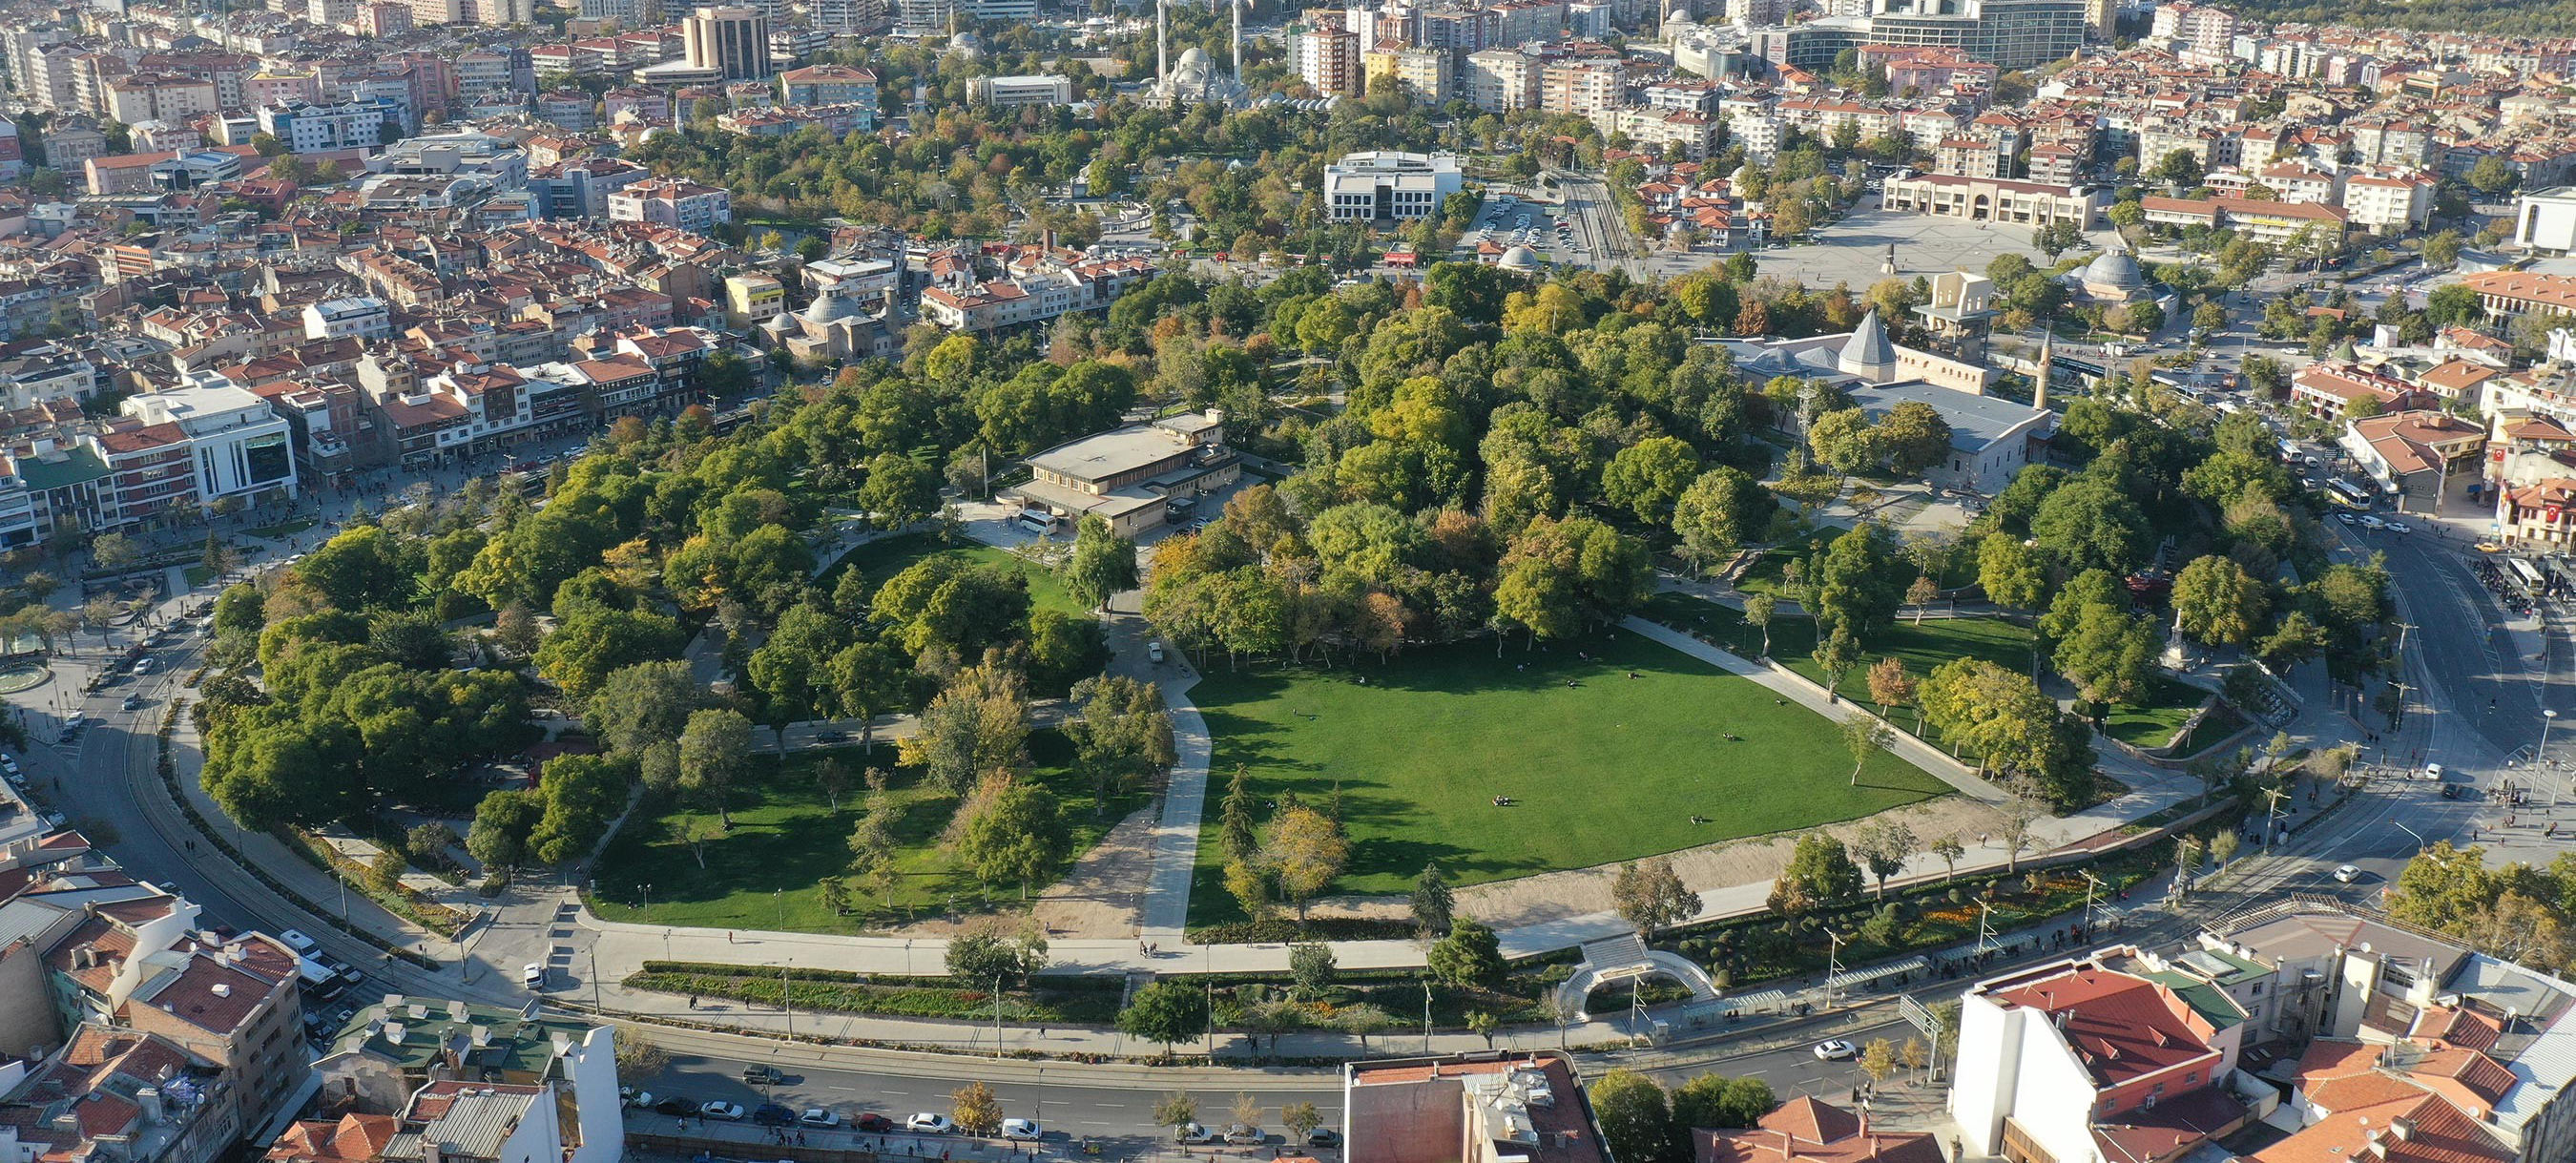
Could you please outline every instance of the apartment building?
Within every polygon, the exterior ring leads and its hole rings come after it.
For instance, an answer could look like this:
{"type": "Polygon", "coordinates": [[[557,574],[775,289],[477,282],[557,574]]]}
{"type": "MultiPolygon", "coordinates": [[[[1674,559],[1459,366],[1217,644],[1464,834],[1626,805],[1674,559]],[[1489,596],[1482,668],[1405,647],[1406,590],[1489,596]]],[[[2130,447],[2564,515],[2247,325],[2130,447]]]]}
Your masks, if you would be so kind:
{"type": "Polygon", "coordinates": [[[1364,78],[1359,37],[1336,21],[1326,21],[1297,35],[1294,44],[1294,61],[1298,78],[1318,93],[1325,95],[1358,96],[1362,91],[1364,78]]]}
{"type": "Polygon", "coordinates": [[[709,233],[715,225],[731,222],[730,193],[724,189],[702,186],[679,179],[662,179],[635,183],[611,192],[607,197],[608,217],[613,221],[653,223],[700,234],[709,233]]]}
{"type": "Polygon", "coordinates": [[[261,105],[256,114],[261,131],[276,138],[297,154],[353,149],[376,151],[385,139],[388,119],[400,125],[400,109],[391,101],[379,98],[327,105],[305,103],[261,105]]]}
{"type": "Polygon", "coordinates": [[[1538,107],[1543,66],[1539,59],[1512,48],[1495,48],[1468,54],[1463,87],[1468,100],[1482,111],[1499,114],[1538,107]]]}
{"type": "Polygon", "coordinates": [[[790,107],[853,104],[875,109],[879,101],[878,78],[872,70],[842,65],[818,65],[785,71],[779,75],[780,103],[790,107]]]}

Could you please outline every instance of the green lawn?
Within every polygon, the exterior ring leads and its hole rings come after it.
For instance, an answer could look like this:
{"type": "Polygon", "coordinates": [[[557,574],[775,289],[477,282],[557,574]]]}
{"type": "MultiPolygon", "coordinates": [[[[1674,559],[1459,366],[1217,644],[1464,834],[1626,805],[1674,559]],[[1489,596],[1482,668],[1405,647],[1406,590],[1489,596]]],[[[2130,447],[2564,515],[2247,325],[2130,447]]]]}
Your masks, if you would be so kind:
{"type": "Polygon", "coordinates": [[[1431,648],[1347,670],[1216,671],[1192,690],[1216,747],[1190,916],[1194,926],[1239,919],[1241,911],[1222,886],[1218,804],[1233,770],[1246,767],[1264,804],[1286,789],[1315,802],[1341,787],[1353,852],[1337,892],[1400,893],[1435,858],[1460,882],[1473,883],[1641,857],[1716,841],[1851,819],[1946,792],[1940,780],[1884,752],[1874,757],[1854,788],[1849,755],[1827,722],[1754,684],[1629,633],[1564,642],[1533,652],[1514,639],[1498,658],[1489,644],[1431,648]],[[1517,806],[1496,807],[1495,795],[1513,796],[1517,806]]]}
{"type": "Polygon", "coordinates": [[[935,556],[963,557],[976,562],[1001,565],[1021,573],[1028,580],[1028,589],[1034,608],[1053,609],[1078,616],[1088,613],[1063,587],[1054,574],[1042,566],[995,547],[971,542],[945,544],[936,533],[910,533],[859,546],[844,556],[817,581],[828,593],[847,569],[861,569],[871,591],[888,579],[922,560],[935,556]]]}
{"type": "MultiPolygon", "coordinates": [[[[890,795],[900,810],[898,867],[903,875],[889,909],[861,887],[862,911],[835,919],[822,907],[817,884],[823,876],[845,873],[850,857],[846,841],[861,817],[868,755],[859,747],[791,753],[782,767],[776,755],[755,756],[753,774],[730,794],[733,828],[706,847],[703,869],[681,839],[689,822],[715,818],[692,804],[674,804],[631,821],[608,847],[594,880],[593,908],[609,919],[688,926],[852,933],[954,906],[968,911],[1018,904],[1018,884],[984,887],[940,840],[957,802],[925,785],[912,769],[896,767],[894,746],[880,744],[873,761],[891,772],[890,795]],[[836,815],[813,777],[826,755],[841,763],[853,786],[836,815]],[[649,883],[651,910],[638,906],[649,883]]],[[[1096,815],[1093,791],[1070,773],[1071,745],[1060,733],[1048,731],[1032,734],[1033,778],[1063,800],[1076,854],[1086,851],[1122,816],[1145,803],[1141,794],[1118,797],[1096,815]]]]}
{"type": "MultiPolygon", "coordinates": [[[[2208,691],[2159,675],[2152,679],[2150,705],[2138,707],[2117,706],[2104,719],[2104,733],[2130,745],[2147,749],[2163,748],[2209,696],[2208,691]]],[[[2213,714],[2195,734],[2211,741],[2242,727],[2244,719],[2223,708],[2213,714]]]]}
{"type": "MultiPolygon", "coordinates": [[[[1863,658],[1868,664],[1888,655],[1900,658],[1918,680],[1954,657],[1976,657],[2017,672],[2029,673],[2033,631],[1996,618],[1928,618],[1918,626],[1901,614],[1893,625],[1863,640],[1863,658]]],[[[2115,705],[2105,717],[2105,733],[2138,747],[2161,747],[2206,697],[2206,692],[2158,673],[2149,677],[2149,698],[2143,706],[2115,705]]],[[[1758,655],[1762,636],[1737,610],[1685,594],[1665,591],[1649,599],[1644,617],[1732,645],[1747,658],[1758,655]]],[[[1770,632],[1771,656],[1789,669],[1821,685],[1825,676],[1812,657],[1816,644],[1812,619],[1799,616],[1776,618],[1770,632]]],[[[1844,698],[1870,703],[1865,665],[1854,668],[1837,690],[1844,698]]],[[[1913,715],[1904,712],[1893,719],[1901,726],[1913,726],[1913,715]]],[[[1937,733],[1927,729],[1923,737],[1938,743],[1937,733]]]]}
{"type": "Polygon", "coordinates": [[[190,588],[202,587],[217,576],[217,571],[203,564],[184,567],[183,572],[186,581],[190,588]]]}
{"type": "MultiPolygon", "coordinates": [[[[1736,588],[1747,593],[1766,593],[1785,601],[1794,600],[1788,591],[1783,574],[1788,561],[1802,561],[1849,530],[1835,526],[1821,526],[1799,540],[1785,543],[1763,554],[1735,583],[1736,588]]],[[[1974,545],[1968,544],[1952,551],[1943,577],[1935,579],[1944,589],[1958,589],[1977,581],[1974,545]]],[[[1906,580],[1910,581],[1914,572],[1909,566],[1906,580]]]]}

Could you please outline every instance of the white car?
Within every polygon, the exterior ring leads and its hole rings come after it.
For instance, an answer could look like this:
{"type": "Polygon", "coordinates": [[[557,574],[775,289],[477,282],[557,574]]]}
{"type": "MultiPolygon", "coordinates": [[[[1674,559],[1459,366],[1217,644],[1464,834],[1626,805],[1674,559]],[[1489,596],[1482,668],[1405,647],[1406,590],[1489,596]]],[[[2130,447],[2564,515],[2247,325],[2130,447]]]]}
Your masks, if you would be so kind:
{"type": "Polygon", "coordinates": [[[2369,514],[2365,514],[2359,517],[2359,522],[2364,528],[2374,530],[2381,530],[2386,528],[2388,524],[2385,520],[2369,514]]]}
{"type": "Polygon", "coordinates": [[[526,987],[534,989],[543,987],[546,981],[546,967],[541,963],[530,963],[523,966],[523,983],[526,987]]]}
{"type": "Polygon", "coordinates": [[[2361,875],[2360,869],[2352,865],[2346,864],[2338,867],[2333,874],[2334,879],[2341,883],[2354,883],[2361,875]]]}
{"type": "Polygon", "coordinates": [[[905,1121],[904,1128],[908,1132],[928,1134],[949,1134],[955,1130],[955,1124],[946,1116],[934,1113],[925,1112],[912,1115],[905,1121]]]}
{"type": "Polygon", "coordinates": [[[1194,1145],[1214,1143],[1218,1137],[1206,1128],[1194,1122],[1182,1123],[1175,1128],[1176,1142],[1183,1145],[1194,1145]]]}
{"type": "Polygon", "coordinates": [[[741,1105],[719,1100],[712,1100],[701,1105],[699,1114],[708,1119],[731,1121],[738,1121],[744,1117],[745,1111],[741,1105]]]}
{"type": "Polygon", "coordinates": [[[1243,1124],[1233,1124],[1228,1127],[1223,1139],[1228,1145],[1245,1146],[1264,1145],[1267,1141],[1266,1133],[1260,1128],[1243,1124]]]}
{"type": "Polygon", "coordinates": [[[2422,773],[2423,777],[2438,783],[2445,779],[2445,770],[2443,765],[2437,762],[2425,764],[2422,773]]]}
{"type": "Polygon", "coordinates": [[[831,1109],[818,1107],[805,1109],[799,1117],[799,1122],[803,1125],[811,1127],[828,1128],[837,1127],[841,1121],[839,1114],[831,1109]]]}
{"type": "Polygon", "coordinates": [[[1849,1060],[1857,1056],[1857,1048],[1849,1040],[1833,1039],[1816,1044],[1811,1052],[1820,1060],[1827,1061],[1849,1060]]]}
{"type": "Polygon", "coordinates": [[[1165,651],[1163,645],[1159,640],[1149,642],[1148,651],[1148,656],[1151,663],[1160,665],[1165,661],[1165,651]]]}
{"type": "Polygon", "coordinates": [[[1001,1125],[999,1135],[1005,1141],[1036,1142],[1042,1137],[1042,1126],[1035,1120],[1014,1118],[1005,1120],[1001,1125]]]}
{"type": "Polygon", "coordinates": [[[2384,527],[2387,531],[2398,534],[2411,534],[2411,526],[2405,523],[2393,520],[2384,522],[2384,527]]]}
{"type": "Polygon", "coordinates": [[[651,1092],[631,1087],[621,1088],[621,1102],[625,1106],[648,1110],[654,1105],[656,1098],[651,1092]]]}

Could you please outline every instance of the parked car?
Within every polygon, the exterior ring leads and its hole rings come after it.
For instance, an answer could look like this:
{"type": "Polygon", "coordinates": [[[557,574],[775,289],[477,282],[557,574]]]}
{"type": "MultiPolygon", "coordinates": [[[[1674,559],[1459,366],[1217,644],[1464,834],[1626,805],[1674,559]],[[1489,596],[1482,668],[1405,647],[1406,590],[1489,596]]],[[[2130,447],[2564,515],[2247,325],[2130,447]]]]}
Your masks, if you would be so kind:
{"type": "Polygon", "coordinates": [[[745,1110],[741,1105],[720,1100],[711,1100],[701,1105],[698,1112],[705,1118],[727,1121],[740,1121],[745,1115],[745,1110]]]}
{"type": "Polygon", "coordinates": [[[817,732],[814,737],[816,743],[827,745],[843,744],[849,741],[849,736],[846,732],[838,730],[822,730],[817,732]]]}
{"type": "Polygon", "coordinates": [[[660,1114],[677,1117],[683,1117],[697,1113],[698,1107],[694,1101],[685,1097],[675,1095],[661,1099],[651,1105],[651,1109],[660,1114]]]}
{"type": "Polygon", "coordinates": [[[1149,661],[1155,664],[1162,664],[1165,660],[1165,649],[1159,640],[1149,642],[1148,653],[1149,661]]]}
{"type": "Polygon", "coordinates": [[[754,1085],[776,1085],[785,1081],[785,1075],[772,1065],[755,1063],[745,1066],[740,1073],[744,1082],[754,1085]]]}
{"type": "Polygon", "coordinates": [[[946,1116],[929,1112],[915,1113],[905,1121],[904,1129],[910,1132],[928,1134],[949,1134],[955,1130],[955,1124],[946,1116]]]}
{"type": "Polygon", "coordinates": [[[1206,1128],[1194,1122],[1186,1122],[1175,1127],[1176,1142],[1183,1145],[1194,1145],[1214,1143],[1218,1137],[1206,1128]]]}
{"type": "Polygon", "coordinates": [[[1831,1039],[1814,1045],[1812,1052],[1816,1058],[1825,1061],[1838,1061],[1851,1059],[1857,1056],[1857,1050],[1852,1042],[1841,1039],[1831,1039]]]}
{"type": "Polygon", "coordinates": [[[546,983],[546,966],[541,963],[529,963],[523,966],[523,984],[529,989],[541,989],[546,983]]]}
{"type": "Polygon", "coordinates": [[[1330,1128],[1319,1127],[1310,1131],[1306,1137],[1306,1145],[1311,1148],[1337,1148],[1343,1144],[1338,1132],[1330,1128]]]}
{"type": "Polygon", "coordinates": [[[856,1115],[852,1122],[853,1128],[858,1131],[882,1133],[896,1130],[897,1126],[891,1118],[879,1113],[869,1112],[856,1115]]]}
{"type": "Polygon", "coordinates": [[[805,1126],[823,1128],[831,1128],[839,1126],[841,1121],[839,1114],[828,1108],[807,1108],[799,1115],[797,1121],[805,1126]]]}
{"type": "Polygon", "coordinates": [[[621,1102],[624,1106],[642,1109],[652,1109],[656,1103],[655,1096],[650,1092],[631,1087],[622,1087],[621,1092],[621,1102]]]}
{"type": "Polygon", "coordinates": [[[1267,1134],[1258,1127],[1242,1124],[1232,1124],[1227,1129],[1223,1139],[1228,1145],[1245,1146],[1263,1145],[1267,1142],[1267,1134]]]}
{"type": "Polygon", "coordinates": [[[1014,1118],[1005,1120],[1000,1126],[1000,1137],[1006,1141],[1037,1142],[1042,1134],[1042,1128],[1036,1120],[1014,1118]]]}
{"type": "Polygon", "coordinates": [[[785,1106],[774,1103],[764,1103],[753,1110],[751,1116],[753,1121],[764,1125],[781,1126],[799,1122],[798,1112],[785,1106]]]}

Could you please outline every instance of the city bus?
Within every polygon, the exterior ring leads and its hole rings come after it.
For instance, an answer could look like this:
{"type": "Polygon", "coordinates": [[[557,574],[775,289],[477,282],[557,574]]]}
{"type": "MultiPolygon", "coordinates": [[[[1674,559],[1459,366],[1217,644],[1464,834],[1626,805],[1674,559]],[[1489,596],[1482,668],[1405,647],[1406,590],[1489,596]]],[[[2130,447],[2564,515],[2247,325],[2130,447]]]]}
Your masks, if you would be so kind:
{"type": "Polygon", "coordinates": [[[2328,481],[2326,487],[2330,494],[2340,502],[2354,508],[2367,509],[2372,505],[2373,497],[2369,490],[2339,478],[2328,481]]]}

